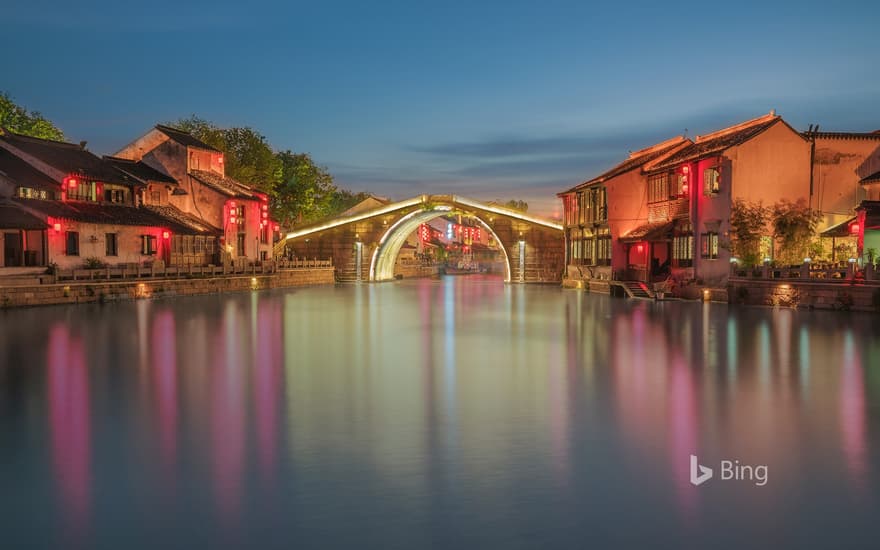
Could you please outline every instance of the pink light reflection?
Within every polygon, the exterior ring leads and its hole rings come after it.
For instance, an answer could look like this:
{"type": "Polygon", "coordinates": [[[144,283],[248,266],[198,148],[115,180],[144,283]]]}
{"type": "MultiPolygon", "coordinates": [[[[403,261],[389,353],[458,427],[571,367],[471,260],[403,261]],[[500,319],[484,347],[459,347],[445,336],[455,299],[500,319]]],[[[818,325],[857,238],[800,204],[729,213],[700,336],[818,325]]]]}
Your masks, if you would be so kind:
{"type": "Polygon", "coordinates": [[[245,335],[234,304],[229,302],[224,312],[223,324],[224,330],[217,333],[214,349],[220,350],[221,356],[211,367],[215,372],[211,375],[212,393],[211,413],[214,487],[218,510],[222,520],[229,525],[236,525],[239,519],[242,484],[241,480],[243,463],[245,410],[244,409],[244,392],[242,386],[242,358],[240,341],[245,335]]]}
{"type": "Polygon", "coordinates": [[[266,301],[259,304],[257,316],[257,340],[254,352],[255,358],[255,370],[254,399],[256,406],[258,452],[261,474],[264,482],[269,486],[274,481],[278,451],[277,447],[278,425],[279,393],[282,387],[281,342],[283,343],[281,309],[276,301],[266,301]]]}
{"type": "Polygon", "coordinates": [[[161,460],[169,486],[173,486],[174,481],[177,447],[178,401],[177,378],[175,318],[171,311],[166,310],[156,315],[153,320],[152,341],[152,371],[156,392],[161,460]]]}
{"type": "Polygon", "coordinates": [[[864,488],[867,481],[867,456],[865,394],[863,373],[860,355],[855,347],[852,334],[848,332],[845,336],[843,365],[841,371],[840,398],[840,428],[842,436],[842,446],[852,483],[860,488],[864,488]]]}
{"type": "Polygon", "coordinates": [[[89,385],[87,368],[85,363],[83,345],[80,339],[71,339],[67,326],[59,323],[50,328],[48,352],[49,417],[53,468],[59,491],[59,498],[66,531],[65,536],[67,542],[76,545],[83,541],[88,532],[91,512],[91,482],[90,461],[91,457],[89,385]]]}

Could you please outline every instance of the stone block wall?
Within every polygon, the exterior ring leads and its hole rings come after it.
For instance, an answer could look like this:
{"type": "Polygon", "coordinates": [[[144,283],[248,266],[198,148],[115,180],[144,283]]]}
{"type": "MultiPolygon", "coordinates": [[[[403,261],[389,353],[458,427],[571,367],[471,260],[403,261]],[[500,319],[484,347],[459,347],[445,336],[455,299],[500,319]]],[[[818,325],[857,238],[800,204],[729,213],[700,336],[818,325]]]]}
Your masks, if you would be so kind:
{"type": "Polygon", "coordinates": [[[0,307],[13,307],[42,305],[88,303],[161,297],[185,296],[269,289],[334,283],[334,269],[330,267],[280,271],[274,274],[247,276],[235,276],[183,279],[131,280],[112,282],[94,282],[55,284],[0,288],[0,307]]]}

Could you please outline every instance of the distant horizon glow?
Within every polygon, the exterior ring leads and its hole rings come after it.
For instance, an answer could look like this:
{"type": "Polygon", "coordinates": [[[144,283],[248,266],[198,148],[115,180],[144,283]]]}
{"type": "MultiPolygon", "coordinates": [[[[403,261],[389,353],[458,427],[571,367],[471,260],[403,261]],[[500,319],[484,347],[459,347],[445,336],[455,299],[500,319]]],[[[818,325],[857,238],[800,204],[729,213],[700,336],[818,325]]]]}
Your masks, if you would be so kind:
{"type": "Polygon", "coordinates": [[[814,123],[827,130],[864,132],[880,129],[876,100],[880,95],[880,76],[868,69],[875,65],[875,23],[880,17],[880,5],[849,2],[829,6],[808,1],[792,7],[746,2],[734,12],[714,12],[701,3],[601,5],[562,1],[546,5],[514,5],[497,1],[420,6],[396,1],[365,5],[356,2],[274,3],[153,2],[150,12],[102,0],[59,6],[36,0],[7,8],[0,26],[0,43],[10,53],[0,87],[18,103],[56,122],[71,142],[85,140],[96,154],[112,154],[156,124],[196,115],[224,126],[249,126],[264,134],[274,149],[307,152],[330,171],[339,186],[400,200],[420,194],[460,194],[480,200],[525,199],[532,214],[558,217],[561,207],[555,194],[593,177],[637,150],[675,136],[704,134],[775,110],[798,131],[814,123]]]}

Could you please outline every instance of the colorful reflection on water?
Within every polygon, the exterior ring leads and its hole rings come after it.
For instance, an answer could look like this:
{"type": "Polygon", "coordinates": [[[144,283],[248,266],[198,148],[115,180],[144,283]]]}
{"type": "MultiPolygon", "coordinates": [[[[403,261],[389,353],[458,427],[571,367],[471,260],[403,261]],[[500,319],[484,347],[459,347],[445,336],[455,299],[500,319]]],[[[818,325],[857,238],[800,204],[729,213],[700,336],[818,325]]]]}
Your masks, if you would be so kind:
{"type": "Polygon", "coordinates": [[[875,316],[728,307],[720,304],[633,302],[550,287],[507,286],[495,279],[474,276],[376,285],[356,285],[107,305],[1,311],[0,330],[0,515],[9,547],[261,547],[280,548],[375,547],[713,546],[871,547],[880,503],[880,323],[875,316]],[[689,455],[709,464],[724,459],[769,466],[768,485],[714,479],[699,488],[689,482],[689,455]]]}

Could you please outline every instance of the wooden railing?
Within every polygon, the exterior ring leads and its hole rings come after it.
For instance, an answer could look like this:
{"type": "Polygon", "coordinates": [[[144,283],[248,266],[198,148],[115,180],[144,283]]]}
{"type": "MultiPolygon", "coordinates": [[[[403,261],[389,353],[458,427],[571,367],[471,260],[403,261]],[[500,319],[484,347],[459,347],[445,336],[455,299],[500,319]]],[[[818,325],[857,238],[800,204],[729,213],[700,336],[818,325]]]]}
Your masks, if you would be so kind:
{"type": "Polygon", "coordinates": [[[205,277],[268,274],[274,273],[281,270],[321,268],[332,267],[332,260],[308,259],[304,258],[291,260],[270,260],[259,262],[238,262],[220,266],[212,265],[200,266],[196,265],[176,266],[166,266],[156,263],[149,265],[130,264],[110,266],[94,269],[57,269],[55,273],[55,281],[65,281],[118,280],[148,278],[186,278],[198,276],[205,277]]]}
{"type": "Polygon", "coordinates": [[[295,259],[280,259],[275,261],[277,265],[278,269],[293,269],[316,268],[328,268],[333,267],[332,259],[302,258],[297,258],[295,259]]]}
{"type": "Polygon", "coordinates": [[[880,281],[880,272],[871,265],[860,267],[854,263],[821,264],[817,263],[805,263],[801,265],[785,266],[779,266],[767,264],[751,267],[742,267],[732,263],[730,276],[738,278],[765,279],[796,279],[805,281],[828,282],[851,282],[855,280],[870,281],[880,281]]]}

